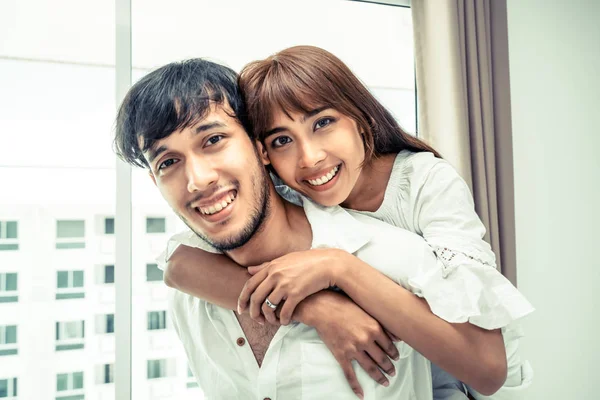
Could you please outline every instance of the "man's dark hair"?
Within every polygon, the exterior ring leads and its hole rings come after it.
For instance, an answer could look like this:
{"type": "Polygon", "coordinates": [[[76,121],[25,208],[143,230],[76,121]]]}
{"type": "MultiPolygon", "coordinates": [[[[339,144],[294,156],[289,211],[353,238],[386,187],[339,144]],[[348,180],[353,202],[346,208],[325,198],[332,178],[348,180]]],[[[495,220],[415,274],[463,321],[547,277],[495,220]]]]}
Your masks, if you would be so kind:
{"type": "Polygon", "coordinates": [[[251,131],[243,99],[238,87],[237,73],[228,67],[203,59],[191,59],[185,61],[170,63],[148,74],[130,88],[121,105],[117,115],[114,145],[117,155],[128,163],[141,167],[149,167],[142,153],[152,147],[156,141],[163,139],[176,131],[190,127],[207,116],[212,104],[222,105],[228,103],[233,113],[231,117],[237,119],[250,135],[251,131]],[[143,138],[143,148],[140,147],[139,138],[143,138]]]}

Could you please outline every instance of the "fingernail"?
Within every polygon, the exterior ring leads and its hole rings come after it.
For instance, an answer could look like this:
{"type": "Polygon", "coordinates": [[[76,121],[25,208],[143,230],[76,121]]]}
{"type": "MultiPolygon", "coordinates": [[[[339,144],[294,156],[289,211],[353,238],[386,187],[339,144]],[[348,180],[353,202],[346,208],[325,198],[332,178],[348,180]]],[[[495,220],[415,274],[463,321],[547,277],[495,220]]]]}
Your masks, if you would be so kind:
{"type": "Polygon", "coordinates": [[[392,372],[391,370],[391,373],[388,374],[393,377],[394,376],[396,375],[396,371],[394,369],[392,372]]]}
{"type": "Polygon", "coordinates": [[[383,386],[388,387],[389,385],[389,381],[385,381],[383,384],[383,386]]]}
{"type": "Polygon", "coordinates": [[[362,400],[364,399],[364,395],[362,393],[356,392],[355,393],[357,396],[358,397],[362,400]]]}
{"type": "Polygon", "coordinates": [[[396,361],[400,360],[399,359],[399,355],[397,355],[392,358],[396,361]]]}

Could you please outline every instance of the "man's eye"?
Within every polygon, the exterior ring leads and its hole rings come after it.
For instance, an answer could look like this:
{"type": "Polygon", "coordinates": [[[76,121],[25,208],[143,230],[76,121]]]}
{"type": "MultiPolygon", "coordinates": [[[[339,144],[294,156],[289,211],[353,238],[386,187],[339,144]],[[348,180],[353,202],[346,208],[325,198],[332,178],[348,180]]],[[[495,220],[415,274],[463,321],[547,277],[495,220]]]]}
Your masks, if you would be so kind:
{"type": "Polygon", "coordinates": [[[329,117],[326,117],[319,120],[315,123],[315,129],[323,128],[324,127],[334,122],[335,121],[334,119],[329,117]]]}
{"type": "Polygon", "coordinates": [[[176,161],[175,159],[168,159],[164,161],[159,165],[158,170],[162,170],[169,167],[177,162],[176,161]]]}
{"type": "Polygon", "coordinates": [[[222,140],[224,136],[222,135],[217,135],[210,137],[207,141],[206,145],[209,146],[213,145],[217,143],[222,140]]]}
{"type": "Polygon", "coordinates": [[[289,143],[292,141],[290,137],[285,136],[281,136],[279,137],[278,137],[272,141],[272,146],[275,148],[284,146],[284,145],[289,143]]]}

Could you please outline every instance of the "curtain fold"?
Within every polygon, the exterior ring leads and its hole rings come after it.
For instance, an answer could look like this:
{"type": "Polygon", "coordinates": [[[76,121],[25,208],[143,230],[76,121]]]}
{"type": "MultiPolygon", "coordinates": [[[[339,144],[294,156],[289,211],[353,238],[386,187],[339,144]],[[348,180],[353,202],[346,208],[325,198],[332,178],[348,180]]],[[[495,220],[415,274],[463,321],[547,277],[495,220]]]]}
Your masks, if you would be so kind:
{"type": "Polygon", "coordinates": [[[470,187],[473,194],[477,211],[487,230],[486,239],[491,245],[497,257],[499,269],[516,285],[516,268],[512,155],[512,136],[510,118],[510,101],[505,0],[413,0],[411,6],[413,17],[418,107],[418,135],[434,147],[448,161],[455,167],[470,187]]]}

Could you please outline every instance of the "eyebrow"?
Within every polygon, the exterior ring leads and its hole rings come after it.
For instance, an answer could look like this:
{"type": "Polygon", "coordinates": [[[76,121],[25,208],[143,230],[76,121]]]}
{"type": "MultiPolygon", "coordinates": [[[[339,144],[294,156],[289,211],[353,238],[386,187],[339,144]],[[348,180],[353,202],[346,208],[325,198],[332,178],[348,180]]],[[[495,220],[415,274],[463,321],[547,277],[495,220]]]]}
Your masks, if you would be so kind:
{"type": "MultiPolygon", "coordinates": [[[[307,119],[312,117],[332,107],[328,106],[323,106],[312,110],[304,114],[300,119],[303,124],[307,119]]],[[[286,128],[282,127],[277,127],[270,130],[265,133],[264,138],[266,138],[272,135],[286,130],[286,128]]]]}
{"type": "MultiPolygon", "coordinates": [[[[199,125],[194,131],[195,135],[214,129],[219,128],[225,128],[226,124],[216,121],[215,122],[211,122],[199,125]]],[[[152,148],[149,150],[148,163],[151,164],[159,155],[168,150],[167,145],[163,145],[156,148],[152,148]]]]}

